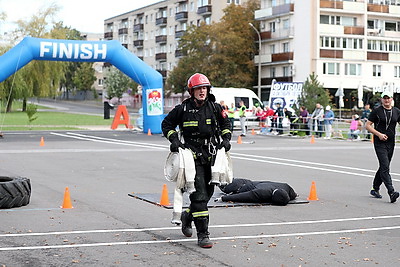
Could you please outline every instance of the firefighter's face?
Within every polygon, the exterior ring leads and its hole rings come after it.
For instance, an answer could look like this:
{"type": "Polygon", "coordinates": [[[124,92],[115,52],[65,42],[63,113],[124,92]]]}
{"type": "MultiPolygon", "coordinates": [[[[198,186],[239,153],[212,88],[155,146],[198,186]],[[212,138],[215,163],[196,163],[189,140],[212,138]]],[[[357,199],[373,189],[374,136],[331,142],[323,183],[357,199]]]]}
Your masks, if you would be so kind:
{"type": "Polygon", "coordinates": [[[202,86],[200,87],[194,88],[193,90],[193,94],[194,98],[198,100],[203,101],[206,99],[207,95],[208,87],[204,86],[202,86]]]}

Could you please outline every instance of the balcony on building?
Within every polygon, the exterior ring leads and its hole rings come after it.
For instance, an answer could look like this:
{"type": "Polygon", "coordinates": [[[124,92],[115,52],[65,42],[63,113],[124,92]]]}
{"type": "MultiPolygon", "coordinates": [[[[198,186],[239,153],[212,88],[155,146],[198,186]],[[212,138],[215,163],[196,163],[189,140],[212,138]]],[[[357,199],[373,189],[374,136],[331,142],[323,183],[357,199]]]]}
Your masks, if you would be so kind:
{"type": "Polygon", "coordinates": [[[205,16],[203,15],[210,15],[212,12],[212,6],[210,5],[206,5],[204,6],[198,7],[197,12],[197,14],[205,16]]]}
{"type": "Polygon", "coordinates": [[[187,0],[175,0],[175,3],[179,3],[177,4],[182,3],[186,3],[189,1],[187,0]]]}
{"type": "Polygon", "coordinates": [[[175,18],[176,21],[187,21],[188,17],[188,12],[186,11],[183,11],[176,13],[175,18]]]}
{"type": "Polygon", "coordinates": [[[163,52],[164,53],[156,53],[155,58],[157,59],[155,60],[162,61],[166,61],[167,57],[167,53],[163,52]]]}
{"type": "Polygon", "coordinates": [[[178,39],[182,37],[185,33],[187,31],[183,30],[179,30],[181,31],[175,31],[175,38],[178,39]]]}
{"type": "Polygon", "coordinates": [[[157,69],[157,71],[161,74],[163,78],[166,78],[167,74],[167,70],[163,70],[157,69]]]}
{"type": "Polygon", "coordinates": [[[271,31],[263,31],[265,32],[262,32],[261,31],[260,36],[262,40],[266,40],[271,39],[272,34],[271,31]]]}
{"type": "Polygon", "coordinates": [[[320,0],[320,8],[326,8],[339,9],[343,9],[343,1],[338,1],[324,0],[320,0]]]}
{"type": "Polygon", "coordinates": [[[156,21],[156,25],[159,26],[165,26],[167,23],[167,17],[159,17],[161,18],[157,18],[156,21]]]}
{"type": "Polygon", "coordinates": [[[182,57],[183,55],[183,54],[182,50],[178,49],[176,50],[175,51],[175,57],[178,58],[182,57]]]}
{"type": "Polygon", "coordinates": [[[144,40],[142,39],[138,39],[140,40],[135,40],[133,43],[136,48],[140,48],[144,46],[143,45],[144,40]]]}
{"type": "Polygon", "coordinates": [[[344,26],[344,34],[357,35],[364,35],[364,27],[360,26],[344,26]]]}
{"type": "Polygon", "coordinates": [[[138,24],[135,24],[133,28],[134,33],[135,32],[138,32],[144,29],[144,24],[142,23],[138,24]]]}
{"type": "Polygon", "coordinates": [[[327,49],[320,49],[320,57],[323,58],[343,58],[343,50],[327,49]]]}
{"type": "Polygon", "coordinates": [[[119,35],[124,34],[128,34],[128,28],[120,28],[119,30],[118,28],[118,33],[119,35]]]}
{"type": "Polygon", "coordinates": [[[105,32],[104,34],[104,38],[107,40],[112,40],[113,38],[113,32],[105,32]]]}
{"type": "Polygon", "coordinates": [[[288,14],[292,12],[294,12],[294,3],[287,3],[289,4],[278,5],[280,6],[271,7],[263,9],[257,10],[255,12],[255,19],[258,20],[270,19],[271,18],[284,15],[284,14],[288,14]]]}
{"type": "Polygon", "coordinates": [[[367,52],[367,60],[385,61],[387,61],[389,60],[389,55],[388,53],[380,52],[367,52]]]}
{"type": "Polygon", "coordinates": [[[167,41],[167,35],[159,35],[155,37],[155,42],[158,43],[166,43],[167,41]]]}
{"type": "Polygon", "coordinates": [[[279,62],[293,60],[293,52],[283,52],[285,53],[280,53],[272,54],[271,57],[271,61],[274,62],[279,62]]]}
{"type": "Polygon", "coordinates": [[[389,13],[389,5],[370,4],[368,4],[367,9],[367,11],[372,12],[385,13],[389,13]]]}

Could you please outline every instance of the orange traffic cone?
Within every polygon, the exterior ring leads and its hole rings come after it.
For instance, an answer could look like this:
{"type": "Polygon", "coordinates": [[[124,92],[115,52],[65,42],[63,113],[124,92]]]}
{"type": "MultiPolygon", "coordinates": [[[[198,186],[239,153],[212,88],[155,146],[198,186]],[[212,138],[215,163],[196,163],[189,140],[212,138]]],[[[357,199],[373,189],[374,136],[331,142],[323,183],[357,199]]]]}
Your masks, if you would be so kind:
{"type": "Polygon", "coordinates": [[[312,181],[312,183],[309,196],[307,199],[308,200],[319,200],[317,196],[316,187],[316,185],[314,181],[312,181]]]}
{"type": "Polygon", "coordinates": [[[315,138],[313,134],[311,137],[310,143],[313,144],[315,143],[315,138]]]}
{"type": "Polygon", "coordinates": [[[171,205],[169,201],[167,185],[165,184],[164,183],[162,193],[160,201],[160,205],[165,206],[171,205]]]}
{"type": "Polygon", "coordinates": [[[242,144],[242,138],[239,134],[237,141],[238,144],[242,144]]]}
{"type": "Polygon", "coordinates": [[[150,136],[152,135],[151,130],[149,127],[147,135],[150,136]]]}
{"type": "Polygon", "coordinates": [[[63,209],[71,209],[73,208],[70,197],[69,188],[67,187],[66,186],[65,190],[63,203],[61,207],[63,209]]]}
{"type": "Polygon", "coordinates": [[[44,142],[44,137],[41,137],[40,144],[40,146],[44,146],[45,145],[44,142]]]}
{"type": "Polygon", "coordinates": [[[253,127],[251,134],[254,135],[256,134],[254,129],[253,127]]]}

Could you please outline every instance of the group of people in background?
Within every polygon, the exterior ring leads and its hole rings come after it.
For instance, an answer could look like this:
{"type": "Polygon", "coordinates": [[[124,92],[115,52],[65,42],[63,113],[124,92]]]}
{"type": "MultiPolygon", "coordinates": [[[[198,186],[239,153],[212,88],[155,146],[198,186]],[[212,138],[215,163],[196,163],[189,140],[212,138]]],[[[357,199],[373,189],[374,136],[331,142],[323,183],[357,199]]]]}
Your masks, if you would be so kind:
{"type": "MultiPolygon", "coordinates": [[[[259,125],[261,128],[265,127],[269,127],[271,131],[277,134],[283,134],[283,128],[282,124],[284,118],[287,118],[290,124],[290,134],[295,135],[300,131],[305,132],[305,135],[314,135],[317,137],[321,137],[325,134],[324,139],[331,139],[333,132],[333,124],[335,120],[335,115],[330,105],[328,105],[324,108],[320,103],[316,103],[315,108],[311,114],[304,106],[300,106],[298,114],[291,108],[282,108],[280,104],[278,103],[275,110],[267,106],[264,109],[260,107],[256,108],[254,112],[259,121],[259,125]]],[[[370,105],[366,104],[362,112],[361,117],[357,114],[353,114],[351,120],[344,120],[344,122],[349,123],[349,130],[347,133],[348,139],[355,140],[360,139],[360,135],[363,134],[365,138],[370,139],[370,134],[365,127],[369,116],[371,112],[370,105]]]]}

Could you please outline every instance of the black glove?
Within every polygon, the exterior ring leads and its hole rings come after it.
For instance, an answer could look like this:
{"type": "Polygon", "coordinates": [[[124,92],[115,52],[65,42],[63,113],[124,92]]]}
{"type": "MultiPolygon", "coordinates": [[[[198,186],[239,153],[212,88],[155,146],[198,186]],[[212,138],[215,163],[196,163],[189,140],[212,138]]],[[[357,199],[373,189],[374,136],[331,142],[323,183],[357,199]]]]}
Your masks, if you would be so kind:
{"type": "Polygon", "coordinates": [[[181,141],[179,139],[177,134],[176,133],[172,135],[171,135],[169,139],[170,139],[171,144],[170,145],[170,151],[173,152],[179,152],[179,147],[184,149],[185,148],[181,141]]]}
{"type": "Polygon", "coordinates": [[[225,148],[225,151],[228,152],[231,148],[230,140],[226,138],[223,138],[221,143],[219,147],[219,149],[224,148],[225,148]]]}

